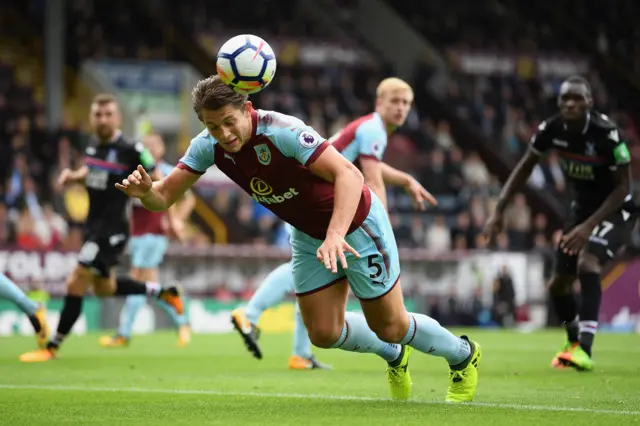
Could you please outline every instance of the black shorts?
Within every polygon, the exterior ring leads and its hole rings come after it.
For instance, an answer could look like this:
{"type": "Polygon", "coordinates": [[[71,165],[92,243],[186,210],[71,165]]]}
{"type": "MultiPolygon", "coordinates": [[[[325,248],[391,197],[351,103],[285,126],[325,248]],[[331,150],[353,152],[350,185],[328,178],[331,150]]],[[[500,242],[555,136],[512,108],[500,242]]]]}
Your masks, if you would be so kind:
{"type": "Polygon", "coordinates": [[[127,244],[129,235],[125,232],[108,235],[97,235],[89,233],[85,235],[84,243],[78,256],[78,263],[83,266],[91,270],[97,275],[106,278],[110,276],[111,269],[118,264],[120,258],[127,244]]]}
{"type": "MultiPolygon", "coordinates": [[[[594,229],[584,250],[586,252],[595,255],[603,265],[614,258],[619,250],[629,241],[635,215],[630,214],[621,210],[612,214],[604,220],[594,229]]],[[[576,275],[578,256],[564,253],[559,245],[556,249],[555,264],[555,273],[559,275],[576,275]]],[[[578,215],[572,212],[566,222],[563,231],[563,235],[568,233],[576,226],[588,218],[588,215],[578,215]]]]}

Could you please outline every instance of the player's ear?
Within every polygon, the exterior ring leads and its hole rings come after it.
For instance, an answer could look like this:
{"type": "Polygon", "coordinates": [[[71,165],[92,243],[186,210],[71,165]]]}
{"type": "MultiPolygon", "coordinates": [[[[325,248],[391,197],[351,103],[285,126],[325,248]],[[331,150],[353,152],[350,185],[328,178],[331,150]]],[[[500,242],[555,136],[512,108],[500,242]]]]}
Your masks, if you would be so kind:
{"type": "Polygon", "coordinates": [[[247,101],[245,104],[244,109],[244,113],[246,117],[250,117],[251,116],[251,112],[253,108],[252,102],[251,101],[247,101]]]}

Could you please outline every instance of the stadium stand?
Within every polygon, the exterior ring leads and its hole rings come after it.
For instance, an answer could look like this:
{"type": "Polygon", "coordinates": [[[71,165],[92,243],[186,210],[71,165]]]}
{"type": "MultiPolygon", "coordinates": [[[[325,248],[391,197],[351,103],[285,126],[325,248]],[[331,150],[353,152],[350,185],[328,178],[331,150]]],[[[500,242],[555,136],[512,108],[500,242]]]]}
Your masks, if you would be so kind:
{"type": "MultiPolygon", "coordinates": [[[[414,215],[401,191],[391,191],[390,202],[401,244],[418,247],[467,249],[478,247],[477,232],[499,190],[500,180],[482,160],[482,152],[466,149],[448,120],[431,115],[421,104],[422,86],[416,86],[417,106],[405,127],[392,137],[387,156],[391,163],[409,169],[439,197],[440,206],[424,215],[414,215]],[[463,229],[468,238],[458,238],[463,229]]],[[[514,74],[477,77],[458,68],[449,87],[447,103],[483,137],[496,143],[512,158],[520,155],[533,129],[549,110],[559,79],[525,78],[514,74]]],[[[277,77],[269,91],[255,97],[256,104],[265,109],[277,109],[303,118],[326,135],[332,134],[350,120],[369,111],[372,105],[372,88],[380,78],[390,74],[386,64],[364,64],[360,67],[307,66],[294,59],[281,61],[277,77]]],[[[466,1],[457,0],[445,6],[432,3],[414,2],[393,3],[400,13],[419,8],[424,13],[412,13],[408,20],[445,53],[480,48],[497,52],[524,51],[539,52],[554,48],[557,39],[534,22],[523,27],[513,24],[514,13],[509,2],[484,2],[469,13],[466,1]],[[501,28],[498,33],[487,28],[501,28]]],[[[134,19],[145,12],[144,7],[130,7],[129,2],[86,1],[70,2],[68,18],[74,30],[68,33],[68,64],[73,67],[87,58],[185,59],[151,21],[134,19]]],[[[266,2],[249,14],[238,5],[215,11],[203,0],[178,7],[176,28],[189,30],[187,36],[211,56],[216,40],[235,29],[221,24],[239,18],[254,20],[256,31],[268,37],[321,42],[337,41],[362,48],[351,39],[320,24],[311,17],[297,15],[295,20],[274,10],[296,10],[293,3],[283,9],[266,2]]],[[[261,226],[247,228],[246,241],[272,243],[278,240],[279,223],[237,191],[219,191],[212,205],[224,208],[226,220],[246,225],[250,219],[260,219],[261,226]]],[[[501,241],[511,249],[528,249],[543,238],[547,245],[552,233],[547,216],[539,212],[532,217],[526,198],[519,197],[512,208],[510,228],[501,241]]],[[[637,136],[632,118],[618,109],[596,71],[589,72],[599,107],[623,122],[634,147],[637,136]]],[[[556,158],[552,156],[534,172],[531,183],[536,188],[549,188],[560,197],[565,191],[556,158]]],[[[41,16],[42,2],[32,1],[15,8],[36,20],[41,16]]],[[[429,69],[420,69],[417,80],[428,74],[429,69]]],[[[10,67],[4,66],[1,75],[10,76],[10,67]]],[[[12,109],[23,105],[11,100],[12,109]]],[[[608,43],[617,45],[612,34],[608,43]]],[[[347,9],[351,2],[340,2],[347,9]]],[[[567,53],[578,55],[578,48],[567,53]]],[[[37,183],[47,186],[40,177],[37,183]]]]}

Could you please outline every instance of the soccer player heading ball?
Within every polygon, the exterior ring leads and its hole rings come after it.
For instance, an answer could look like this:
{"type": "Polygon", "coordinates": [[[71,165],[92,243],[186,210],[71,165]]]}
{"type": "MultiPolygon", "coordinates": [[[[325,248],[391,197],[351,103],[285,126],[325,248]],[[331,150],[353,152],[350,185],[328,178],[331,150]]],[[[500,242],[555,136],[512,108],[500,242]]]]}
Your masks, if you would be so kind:
{"type": "Polygon", "coordinates": [[[245,95],[237,94],[214,75],[196,84],[192,95],[195,112],[207,128],[192,140],[190,147],[171,174],[155,183],[141,166],[116,186],[130,196],[138,197],[149,210],[165,210],[190,187],[214,164],[248,193],[293,227],[291,240],[294,283],[300,309],[312,343],[319,347],[377,354],[388,362],[387,374],[393,398],[408,399],[411,389],[408,364],[411,347],[431,355],[445,358],[450,367],[450,383],[445,400],[453,402],[471,401],[475,394],[478,377],[477,369],[481,355],[480,347],[465,336],[458,338],[426,315],[405,312],[400,284],[400,267],[396,243],[386,211],[378,197],[365,186],[360,171],[317,133],[297,118],[270,111],[255,110],[245,95]],[[364,315],[344,311],[349,289],[361,300],[364,315]]]}
{"type": "MultiPolygon", "coordinates": [[[[351,162],[359,166],[362,171],[365,183],[379,198],[386,208],[386,184],[404,187],[414,200],[415,208],[425,209],[425,201],[435,205],[437,200],[413,177],[382,162],[387,145],[387,138],[399,127],[403,125],[410,111],[414,96],[412,88],[403,80],[391,76],[380,82],[376,91],[375,112],[354,120],[329,139],[333,147],[351,162]]],[[[258,359],[262,359],[262,352],[258,343],[260,332],[257,326],[259,318],[264,311],[279,304],[287,294],[295,291],[292,262],[287,262],[270,272],[245,307],[232,310],[231,320],[236,330],[240,335],[249,351],[258,359]]],[[[315,359],[311,352],[311,344],[298,307],[296,307],[293,344],[294,348],[293,353],[289,360],[289,367],[293,369],[315,369],[329,367],[315,359]]]]}
{"type": "Polygon", "coordinates": [[[598,323],[598,316],[601,299],[601,274],[603,265],[612,259],[630,235],[633,207],[630,194],[630,154],[617,126],[606,116],[592,110],[592,99],[590,85],[582,77],[571,77],[562,83],[558,99],[560,114],[543,121],[532,138],[530,147],[512,173],[503,189],[495,211],[485,224],[485,235],[490,238],[502,228],[502,213],[512,195],[524,185],[541,156],[552,149],[557,151],[565,177],[572,183],[575,194],[556,255],[555,269],[549,284],[551,298],[560,320],[564,322],[567,333],[567,342],[552,360],[552,366],[558,368],[570,366],[580,370],[593,370],[591,350],[598,323]],[[581,285],[581,304],[578,308],[572,288],[577,275],[581,285]]]}

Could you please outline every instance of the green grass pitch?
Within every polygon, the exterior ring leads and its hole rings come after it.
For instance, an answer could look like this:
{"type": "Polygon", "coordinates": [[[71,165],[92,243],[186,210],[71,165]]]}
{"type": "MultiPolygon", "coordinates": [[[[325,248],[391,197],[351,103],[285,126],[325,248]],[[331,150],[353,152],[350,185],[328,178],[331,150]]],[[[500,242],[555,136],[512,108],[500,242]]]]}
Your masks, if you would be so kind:
{"type": "Polygon", "coordinates": [[[449,405],[443,403],[447,382],[447,367],[444,360],[414,352],[410,365],[414,384],[412,402],[402,403],[387,400],[388,392],[384,373],[385,363],[375,356],[333,351],[315,350],[320,360],[334,364],[334,371],[291,371],[286,368],[291,346],[291,335],[266,333],[261,339],[265,357],[261,362],[251,358],[236,335],[195,335],[191,347],[177,348],[174,334],[166,332],[135,337],[130,347],[121,349],[101,349],[97,343],[98,335],[70,338],[65,344],[57,361],[40,364],[20,364],[17,356],[34,347],[34,340],[26,337],[0,338],[0,425],[318,425],[521,425],[593,424],[598,426],[640,424],[640,335],[599,334],[596,339],[596,370],[591,373],[550,370],[550,358],[562,342],[563,334],[559,330],[526,334],[504,331],[468,331],[483,347],[483,362],[480,368],[480,382],[475,404],[449,405]]]}

